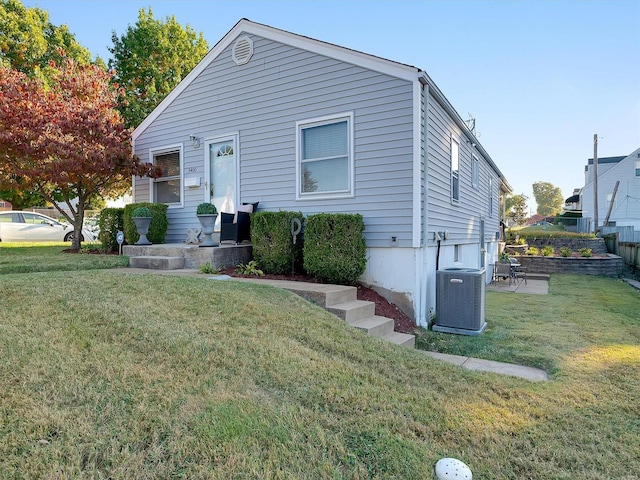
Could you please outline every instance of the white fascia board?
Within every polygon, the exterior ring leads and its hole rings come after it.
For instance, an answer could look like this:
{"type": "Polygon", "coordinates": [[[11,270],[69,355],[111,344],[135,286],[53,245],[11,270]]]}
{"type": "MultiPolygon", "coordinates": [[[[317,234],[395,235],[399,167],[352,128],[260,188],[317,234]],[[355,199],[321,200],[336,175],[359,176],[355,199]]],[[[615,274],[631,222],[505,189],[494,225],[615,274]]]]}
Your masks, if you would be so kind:
{"type": "Polygon", "coordinates": [[[243,18],[221,39],[191,71],[143,121],[133,132],[132,137],[135,141],[146,129],[189,85],[213,61],[242,33],[255,35],[291,46],[339,60],[412,82],[417,82],[416,76],[417,68],[332,44],[253,22],[243,18]]]}

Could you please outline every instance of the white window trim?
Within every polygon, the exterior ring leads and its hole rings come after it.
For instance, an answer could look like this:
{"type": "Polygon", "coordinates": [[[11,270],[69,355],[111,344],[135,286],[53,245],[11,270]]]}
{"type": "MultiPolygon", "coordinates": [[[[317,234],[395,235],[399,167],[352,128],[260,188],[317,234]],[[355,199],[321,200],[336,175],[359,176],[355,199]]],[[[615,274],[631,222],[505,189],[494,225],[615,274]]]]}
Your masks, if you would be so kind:
{"type": "MultiPolygon", "coordinates": [[[[174,144],[165,146],[149,149],[149,161],[155,165],[154,160],[156,155],[178,151],[180,158],[180,202],[166,204],[168,209],[181,208],[184,206],[184,153],[183,144],[174,144]]],[[[149,202],[155,202],[154,197],[154,185],[155,179],[149,178],[149,202]]]]}
{"type": "Polygon", "coordinates": [[[640,172],[640,160],[636,160],[634,163],[634,175],[636,178],[640,178],[640,174],[637,172],[640,172]]]}
{"type": "Polygon", "coordinates": [[[296,122],[296,191],[295,200],[316,200],[342,198],[351,198],[355,197],[355,183],[354,174],[355,170],[354,143],[354,116],[353,112],[349,112],[327,116],[306,120],[296,122]],[[330,193],[326,192],[312,193],[301,193],[301,162],[302,158],[301,145],[301,129],[335,123],[345,120],[348,122],[347,130],[348,136],[348,171],[349,177],[348,181],[349,191],[330,193]]]}
{"type": "Polygon", "coordinates": [[[450,200],[453,205],[459,205],[460,203],[461,184],[460,171],[460,142],[451,134],[450,145],[450,200]],[[458,182],[458,198],[454,198],[454,180],[453,157],[453,146],[454,142],[457,146],[457,167],[456,175],[458,182]]]}

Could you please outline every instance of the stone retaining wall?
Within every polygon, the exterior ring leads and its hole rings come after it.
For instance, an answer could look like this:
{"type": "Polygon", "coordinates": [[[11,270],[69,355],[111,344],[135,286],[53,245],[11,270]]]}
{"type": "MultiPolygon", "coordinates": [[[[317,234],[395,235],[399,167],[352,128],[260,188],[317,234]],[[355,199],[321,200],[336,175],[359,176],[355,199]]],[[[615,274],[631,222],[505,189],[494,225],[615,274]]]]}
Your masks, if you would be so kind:
{"type": "Polygon", "coordinates": [[[529,246],[534,246],[540,249],[549,245],[558,250],[562,247],[567,247],[573,251],[576,252],[582,248],[591,248],[594,255],[599,254],[603,255],[608,253],[604,239],[599,237],[597,238],[581,238],[545,238],[527,239],[526,241],[529,246]]]}
{"type": "Polygon", "coordinates": [[[623,268],[623,261],[621,257],[613,254],[607,254],[606,256],[594,258],[574,257],[563,257],[523,256],[516,256],[522,266],[527,267],[529,272],[542,273],[570,273],[594,275],[615,276],[621,275],[623,268]]]}

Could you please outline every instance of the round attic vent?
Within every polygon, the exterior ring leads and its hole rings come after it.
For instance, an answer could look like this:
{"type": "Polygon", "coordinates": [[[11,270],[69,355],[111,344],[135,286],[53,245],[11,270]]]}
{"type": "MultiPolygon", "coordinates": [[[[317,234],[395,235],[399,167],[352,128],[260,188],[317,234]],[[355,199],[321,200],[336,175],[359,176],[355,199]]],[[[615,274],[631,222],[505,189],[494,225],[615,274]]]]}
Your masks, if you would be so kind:
{"type": "Polygon", "coordinates": [[[236,41],[233,47],[232,55],[234,62],[238,65],[242,65],[247,63],[250,59],[253,53],[253,42],[249,37],[245,36],[240,36],[236,41]]]}

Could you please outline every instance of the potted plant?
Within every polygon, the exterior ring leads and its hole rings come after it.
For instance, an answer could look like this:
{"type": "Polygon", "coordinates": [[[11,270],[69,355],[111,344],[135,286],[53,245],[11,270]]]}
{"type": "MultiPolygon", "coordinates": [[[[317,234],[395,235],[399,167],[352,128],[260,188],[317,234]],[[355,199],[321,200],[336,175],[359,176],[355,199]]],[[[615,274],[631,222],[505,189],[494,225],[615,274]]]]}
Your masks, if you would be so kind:
{"type": "Polygon", "coordinates": [[[132,216],[134,222],[136,226],[137,232],[140,236],[138,240],[134,245],[149,245],[153,244],[147,239],[147,236],[152,218],[151,210],[147,207],[138,207],[133,211],[132,216]]]}
{"type": "Polygon", "coordinates": [[[197,208],[196,213],[201,225],[204,238],[203,242],[200,245],[200,247],[214,247],[218,245],[214,240],[212,236],[214,232],[214,228],[217,217],[217,208],[211,203],[204,202],[198,205],[197,208]]]}

